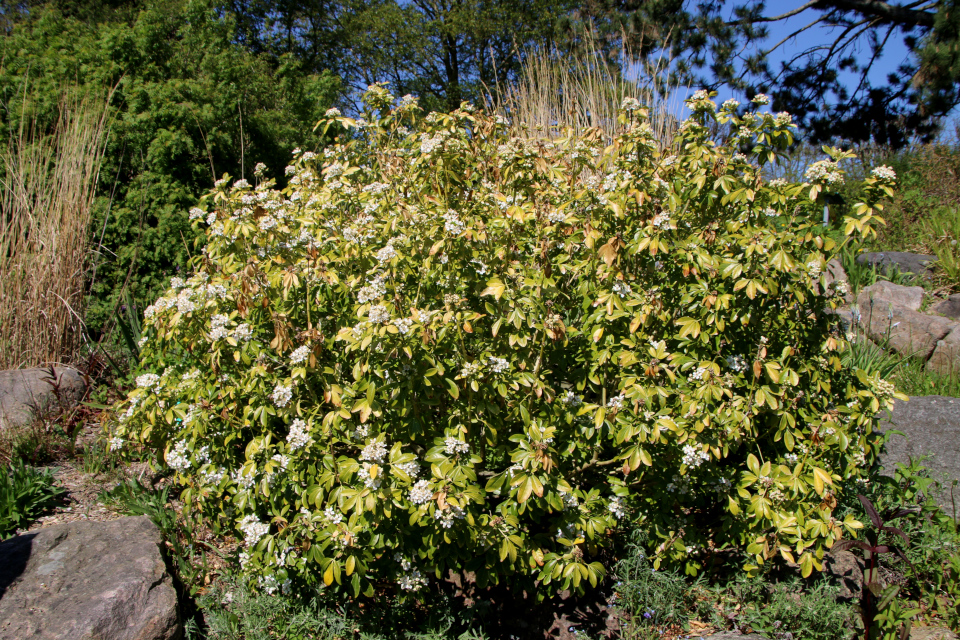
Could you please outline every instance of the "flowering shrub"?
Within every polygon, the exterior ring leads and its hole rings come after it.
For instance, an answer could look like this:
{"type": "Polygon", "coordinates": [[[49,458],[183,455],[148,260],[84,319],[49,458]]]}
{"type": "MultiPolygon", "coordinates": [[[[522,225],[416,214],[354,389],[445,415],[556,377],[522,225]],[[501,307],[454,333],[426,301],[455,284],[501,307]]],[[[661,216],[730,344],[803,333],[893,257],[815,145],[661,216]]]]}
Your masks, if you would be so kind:
{"type": "MultiPolygon", "coordinates": [[[[843,298],[820,277],[838,247],[796,212],[843,172],[836,163],[812,172],[810,184],[765,183],[760,170],[793,140],[788,116],[716,108],[707,94],[697,94],[671,148],[660,152],[641,109],[632,104],[620,114],[629,131],[606,147],[599,132],[549,141],[510,136],[503,120],[463,107],[455,113],[422,115],[413,99],[399,102],[376,85],[368,92],[366,120],[353,120],[332,111],[319,127],[339,123],[353,134],[322,154],[296,152],[288,190],[221,181],[192,216],[209,236],[194,273],[146,310],[145,374],[124,405],[115,436],[153,446],[185,487],[181,500],[238,532],[243,567],[268,591],[311,579],[369,594],[379,582],[413,592],[449,569],[474,572],[481,585],[525,577],[552,588],[583,589],[605,575],[602,554],[620,529],[639,527],[649,532],[655,563],[683,563],[695,573],[713,549],[734,545],[748,550],[750,572],[775,556],[799,563],[805,575],[819,567],[825,548],[861,523],[832,517],[839,485],[864,479],[881,446],[873,417],[897,395],[889,383],[840,365],[847,343],[834,310],[843,298]],[[709,138],[718,123],[730,134],[722,141],[709,138]]],[[[872,176],[847,234],[870,234],[880,196],[891,191],[892,176],[872,176]]]]}

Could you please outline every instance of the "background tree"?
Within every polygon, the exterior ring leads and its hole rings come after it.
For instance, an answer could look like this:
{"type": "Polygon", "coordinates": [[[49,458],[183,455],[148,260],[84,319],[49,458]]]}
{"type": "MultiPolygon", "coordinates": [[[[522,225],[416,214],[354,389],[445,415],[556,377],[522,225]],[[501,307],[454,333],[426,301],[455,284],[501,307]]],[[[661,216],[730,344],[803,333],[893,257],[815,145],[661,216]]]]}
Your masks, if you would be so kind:
{"type": "Polygon", "coordinates": [[[675,56],[677,77],[693,85],[715,88],[725,85],[750,97],[759,91],[772,94],[775,108],[789,111],[817,142],[836,136],[855,141],[870,140],[896,147],[904,145],[913,133],[927,138],[937,130],[938,121],[960,102],[960,53],[957,49],[960,18],[955,0],[925,0],[887,3],[874,0],[820,0],[768,3],[763,0],[736,2],[713,0],[695,3],[680,0],[589,0],[580,10],[579,17],[596,19],[609,34],[623,34],[634,50],[645,54],[666,49],[675,56]],[[885,47],[896,38],[902,38],[911,55],[879,84],[870,75],[885,47]],[[779,42],[769,40],[769,26],[800,14],[810,17],[779,42]],[[776,54],[790,40],[807,44],[779,63],[773,63],[776,54]],[[827,38],[817,36],[821,27],[833,27],[827,38]]]}

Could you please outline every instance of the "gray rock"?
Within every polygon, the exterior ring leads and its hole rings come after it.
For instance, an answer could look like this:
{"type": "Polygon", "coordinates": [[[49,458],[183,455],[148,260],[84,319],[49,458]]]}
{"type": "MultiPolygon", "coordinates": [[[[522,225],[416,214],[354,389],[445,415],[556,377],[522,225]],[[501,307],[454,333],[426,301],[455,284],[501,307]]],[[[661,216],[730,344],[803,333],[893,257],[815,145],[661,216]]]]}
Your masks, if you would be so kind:
{"type": "Polygon", "coordinates": [[[937,261],[937,256],[898,252],[871,252],[857,256],[856,263],[875,266],[888,276],[895,270],[901,273],[928,276],[933,272],[931,265],[937,261]]]}
{"type": "Polygon", "coordinates": [[[146,516],[124,518],[110,522],[83,521],[48,527],[0,543],[0,640],[180,640],[183,631],[178,617],[177,596],[160,551],[161,537],[157,528],[146,516]]]}
{"type": "Polygon", "coordinates": [[[863,289],[858,298],[858,305],[865,301],[873,300],[873,308],[887,311],[887,305],[899,306],[914,311],[919,311],[922,303],[924,291],[922,287],[917,286],[911,287],[896,284],[886,281],[879,281],[874,284],[863,289]]]}
{"type": "Polygon", "coordinates": [[[847,292],[844,297],[847,303],[852,303],[854,300],[854,295],[849,285],[848,277],[839,259],[833,259],[828,263],[824,272],[824,281],[825,287],[829,290],[836,283],[843,283],[847,292]]]}
{"type": "Polygon", "coordinates": [[[936,313],[952,319],[960,319],[960,294],[953,294],[947,299],[935,306],[932,311],[936,313]]]}
{"type": "Polygon", "coordinates": [[[862,559],[849,551],[842,551],[837,553],[829,552],[824,557],[823,571],[825,575],[833,579],[840,587],[839,600],[847,601],[859,599],[862,593],[864,564],[862,559]]]}
{"type": "Polygon", "coordinates": [[[943,375],[949,375],[953,373],[960,373],[960,325],[957,325],[953,330],[937,342],[934,350],[926,364],[926,370],[934,372],[943,375]]]}
{"type": "Polygon", "coordinates": [[[22,426],[28,424],[39,417],[71,409],[85,396],[87,385],[84,376],[77,371],[67,367],[37,368],[0,371],[0,428],[22,426]]]}
{"type": "Polygon", "coordinates": [[[868,289],[864,289],[858,298],[858,304],[862,325],[870,338],[879,344],[887,346],[905,356],[915,356],[925,361],[931,356],[939,341],[949,334],[958,324],[944,317],[926,315],[902,306],[895,305],[890,302],[875,298],[871,300],[868,289]]]}
{"type": "MultiPolygon", "coordinates": [[[[891,429],[903,432],[904,436],[892,435],[881,458],[884,474],[893,475],[897,463],[907,464],[911,458],[915,460],[926,456],[924,463],[934,478],[946,480],[944,490],[933,496],[951,516],[953,511],[949,484],[954,480],[960,480],[960,399],[941,396],[914,396],[907,402],[897,401],[892,412],[883,417],[879,426],[884,431],[891,429]]],[[[954,496],[960,509],[960,490],[954,489],[954,496]]]]}

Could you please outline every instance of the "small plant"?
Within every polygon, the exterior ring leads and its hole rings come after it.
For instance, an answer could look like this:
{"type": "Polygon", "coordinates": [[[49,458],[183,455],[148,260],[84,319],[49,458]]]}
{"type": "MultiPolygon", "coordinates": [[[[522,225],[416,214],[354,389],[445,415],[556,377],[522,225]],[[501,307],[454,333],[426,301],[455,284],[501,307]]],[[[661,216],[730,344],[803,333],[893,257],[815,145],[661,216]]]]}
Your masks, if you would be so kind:
{"type": "Polygon", "coordinates": [[[910,514],[915,514],[917,509],[897,509],[882,517],[868,498],[862,494],[857,496],[874,527],[865,531],[867,541],[844,539],[834,544],[832,551],[839,552],[854,548],[862,549],[866,566],[863,577],[863,587],[860,599],[860,605],[866,640],[889,639],[896,633],[903,640],[909,636],[910,620],[919,610],[903,609],[897,602],[894,606],[895,599],[901,588],[899,585],[884,586],[880,576],[879,555],[894,553],[907,563],[912,565],[902,550],[896,545],[880,544],[880,537],[883,532],[901,537],[906,545],[911,541],[902,530],[894,527],[886,526],[886,522],[910,514]]]}
{"type": "Polygon", "coordinates": [[[120,468],[121,464],[120,458],[116,453],[111,451],[109,445],[101,440],[97,440],[87,444],[83,449],[80,459],[80,465],[83,472],[87,474],[95,476],[103,474],[110,475],[115,475],[120,468]]]}
{"type": "Polygon", "coordinates": [[[101,494],[100,501],[109,507],[125,515],[146,516],[157,526],[168,545],[177,575],[181,583],[191,596],[195,595],[203,585],[207,574],[207,565],[206,556],[199,550],[194,528],[188,518],[181,518],[170,503],[169,486],[165,486],[159,490],[152,490],[135,480],[128,480],[101,494]]]}
{"type": "Polygon", "coordinates": [[[0,540],[5,539],[40,515],[54,504],[57,499],[64,493],[63,489],[55,485],[52,470],[39,470],[28,467],[20,460],[6,468],[0,468],[0,540]]]}

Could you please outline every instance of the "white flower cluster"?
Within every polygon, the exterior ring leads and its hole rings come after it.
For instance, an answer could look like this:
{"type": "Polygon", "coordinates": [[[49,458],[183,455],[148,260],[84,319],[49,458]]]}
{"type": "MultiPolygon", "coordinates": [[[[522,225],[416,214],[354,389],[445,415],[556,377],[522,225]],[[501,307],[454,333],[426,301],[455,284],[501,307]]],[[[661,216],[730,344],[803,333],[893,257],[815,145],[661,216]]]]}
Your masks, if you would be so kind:
{"type": "Polygon", "coordinates": [[[691,373],[689,377],[691,381],[703,381],[709,372],[709,370],[703,367],[699,367],[691,373]]]}
{"type": "Polygon", "coordinates": [[[739,101],[733,99],[729,99],[722,103],[721,108],[727,111],[733,111],[737,109],[740,105],[739,101]]]}
{"type": "Polygon", "coordinates": [[[343,515],[339,512],[335,510],[332,506],[328,506],[324,511],[324,515],[331,524],[336,526],[340,524],[343,520],[343,515]]]}
{"type": "Polygon", "coordinates": [[[806,265],[809,275],[813,278],[818,278],[821,274],[821,264],[819,260],[810,260],[806,265]]]}
{"type": "Polygon", "coordinates": [[[380,324],[385,324],[390,322],[391,318],[390,314],[386,307],[381,304],[370,306],[368,313],[368,318],[371,323],[380,324]]]}
{"type": "Polygon", "coordinates": [[[616,396],[610,398],[607,403],[607,408],[615,411],[619,411],[623,408],[625,399],[625,395],[621,393],[616,396]]]}
{"type": "Polygon", "coordinates": [[[226,470],[222,468],[206,467],[201,471],[202,480],[206,485],[218,486],[226,474],[226,470]]]}
{"type": "Polygon", "coordinates": [[[239,528],[244,536],[244,541],[247,547],[252,547],[265,535],[269,533],[269,525],[265,523],[260,522],[259,518],[255,515],[247,515],[240,521],[239,528]]]}
{"type": "Polygon", "coordinates": [[[449,210],[443,217],[445,223],[444,227],[445,231],[455,236],[460,234],[465,230],[465,225],[456,212],[452,210],[449,210]]]}
{"type": "Polygon", "coordinates": [[[397,559],[400,563],[404,574],[399,577],[397,582],[401,589],[408,591],[417,591],[427,585],[427,580],[417,568],[415,568],[409,560],[402,558],[397,554],[397,559]]]}
{"type": "Polygon", "coordinates": [[[397,253],[392,244],[388,244],[376,252],[375,256],[379,263],[383,263],[387,262],[397,256],[397,253]]]}
{"type": "Polygon", "coordinates": [[[878,379],[874,386],[874,391],[877,396],[884,398],[892,397],[896,390],[893,384],[883,379],[878,379]]]}
{"type": "Polygon", "coordinates": [[[613,284],[612,291],[621,298],[625,298],[632,292],[632,288],[621,280],[613,284]]]}
{"type": "Polygon", "coordinates": [[[662,212],[653,218],[652,225],[657,228],[669,228],[670,220],[670,216],[668,212],[662,212]]]}
{"type": "Polygon", "coordinates": [[[833,293],[838,296],[845,297],[849,292],[848,283],[842,280],[837,280],[832,283],[833,293]]]}
{"type": "Polygon", "coordinates": [[[211,326],[210,337],[211,341],[216,341],[228,337],[230,333],[226,326],[230,321],[227,315],[218,314],[211,317],[211,326]]]}
{"type": "Polygon", "coordinates": [[[509,370],[511,365],[507,360],[503,358],[495,357],[489,357],[490,366],[490,370],[496,373],[501,373],[505,372],[509,370]]]}
{"type": "Polygon", "coordinates": [[[109,449],[111,452],[121,450],[124,444],[124,440],[119,437],[114,437],[109,440],[109,449]]]}
{"type": "Polygon", "coordinates": [[[136,387],[141,388],[148,389],[152,388],[155,392],[160,393],[160,376],[150,373],[146,374],[142,374],[136,378],[136,387]]]}
{"type": "Polygon", "coordinates": [[[245,342],[251,339],[252,335],[252,329],[249,324],[243,323],[234,328],[234,338],[239,342],[245,342]]]}
{"type": "Polygon", "coordinates": [[[291,364],[298,364],[306,361],[312,352],[312,348],[308,345],[304,345],[291,352],[290,359],[291,364]]]}
{"type": "Polygon", "coordinates": [[[615,518],[620,519],[626,515],[626,511],[624,506],[621,502],[620,497],[614,496],[609,500],[608,505],[608,510],[613,514],[615,518]]]}
{"type": "Polygon", "coordinates": [[[411,489],[409,495],[410,501],[418,505],[427,503],[433,498],[433,492],[430,488],[428,480],[423,479],[416,482],[411,489]]]}
{"type": "Polygon", "coordinates": [[[373,279],[369,280],[369,284],[361,288],[358,293],[358,302],[362,304],[378,299],[386,294],[386,289],[383,275],[376,275],[373,279]]]}
{"type": "Polygon", "coordinates": [[[710,457],[708,453],[705,452],[701,449],[692,445],[684,445],[683,450],[682,464],[692,468],[698,467],[705,462],[709,461],[710,457]]]}
{"type": "Polygon", "coordinates": [[[667,492],[674,493],[686,494],[690,492],[691,483],[689,476],[685,476],[675,475],[672,480],[667,486],[667,492]]]}
{"type": "Polygon", "coordinates": [[[895,181],[897,176],[894,170],[888,166],[883,165],[873,169],[871,173],[877,179],[888,181],[895,181]]]}
{"type": "Polygon", "coordinates": [[[412,478],[416,478],[419,474],[420,470],[420,464],[415,460],[409,462],[397,464],[396,467],[404,472],[412,478]]]}
{"type": "Polygon", "coordinates": [[[292,400],[292,386],[288,386],[281,384],[277,384],[270,396],[277,408],[283,408],[292,400]]]}
{"type": "Polygon", "coordinates": [[[758,93],[752,98],[751,102],[758,105],[768,105],[771,101],[768,95],[762,93],[758,93]]]}
{"type": "Polygon", "coordinates": [[[230,476],[242,489],[249,489],[254,485],[256,478],[256,473],[244,473],[243,469],[239,469],[230,476]]]}
{"type": "Polygon", "coordinates": [[[567,390],[561,397],[561,402],[566,405],[575,408],[581,406],[583,403],[583,397],[575,393],[571,390],[567,390]]]}
{"type": "Polygon", "coordinates": [[[447,529],[451,528],[455,519],[462,519],[465,517],[465,513],[462,508],[448,504],[448,508],[442,511],[438,510],[434,512],[435,519],[440,520],[440,524],[442,527],[447,529]]]}
{"type": "Polygon", "coordinates": [[[835,161],[827,160],[822,160],[810,165],[805,172],[805,179],[811,182],[818,182],[830,185],[838,185],[843,183],[844,179],[842,174],[839,169],[838,165],[835,161]]]}
{"type": "Polygon", "coordinates": [[[728,365],[733,371],[738,373],[744,371],[747,367],[746,359],[739,355],[735,355],[733,356],[727,356],[726,361],[728,365]]]}
{"type": "Polygon", "coordinates": [[[465,363],[459,375],[463,378],[471,378],[477,375],[482,370],[482,365],[476,362],[465,363]]]}
{"type": "Polygon", "coordinates": [[[454,437],[445,437],[445,451],[448,455],[452,455],[461,453],[465,454],[469,452],[469,444],[454,437]]]}
{"type": "Polygon", "coordinates": [[[423,133],[420,137],[420,152],[424,155],[428,155],[434,152],[436,149],[441,148],[444,142],[444,137],[441,133],[433,136],[423,133]]]}
{"type": "Polygon", "coordinates": [[[206,214],[201,208],[194,207],[189,210],[189,220],[203,219],[206,214]]]}
{"type": "Polygon", "coordinates": [[[488,272],[488,266],[480,260],[475,259],[470,262],[475,265],[476,272],[480,275],[486,275],[488,272]]]}
{"type": "Polygon", "coordinates": [[[187,444],[185,441],[180,441],[175,446],[173,450],[169,451],[166,455],[166,460],[169,466],[176,471],[183,472],[191,466],[187,444]]]}
{"type": "Polygon", "coordinates": [[[364,460],[380,463],[384,460],[387,454],[387,447],[384,441],[374,440],[368,442],[361,452],[361,459],[364,460]]]}
{"type": "Polygon", "coordinates": [[[412,320],[408,318],[404,318],[400,319],[396,319],[392,322],[397,328],[400,334],[404,335],[408,334],[412,326],[412,320]]]}
{"type": "Polygon", "coordinates": [[[311,438],[305,421],[301,419],[295,419],[290,428],[286,440],[289,445],[291,450],[296,450],[307,446],[311,443],[311,438]]]}
{"type": "Polygon", "coordinates": [[[578,499],[575,494],[571,493],[564,492],[560,494],[565,509],[573,509],[578,507],[579,503],[578,499]]]}
{"type": "Polygon", "coordinates": [[[553,210],[548,215],[548,221],[552,224],[558,224],[562,223],[566,220],[567,216],[563,211],[553,210]]]}
{"type": "Polygon", "coordinates": [[[339,117],[342,115],[340,110],[334,107],[328,109],[325,113],[325,117],[330,118],[334,118],[339,117]]]}
{"type": "Polygon", "coordinates": [[[641,106],[640,102],[634,97],[624,97],[621,103],[620,108],[622,110],[628,112],[639,110],[641,106]]]}
{"type": "Polygon", "coordinates": [[[380,487],[382,480],[382,476],[378,473],[375,479],[371,474],[371,469],[375,466],[368,462],[364,462],[358,472],[359,477],[362,479],[366,487],[375,490],[380,487]]]}

